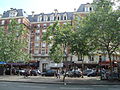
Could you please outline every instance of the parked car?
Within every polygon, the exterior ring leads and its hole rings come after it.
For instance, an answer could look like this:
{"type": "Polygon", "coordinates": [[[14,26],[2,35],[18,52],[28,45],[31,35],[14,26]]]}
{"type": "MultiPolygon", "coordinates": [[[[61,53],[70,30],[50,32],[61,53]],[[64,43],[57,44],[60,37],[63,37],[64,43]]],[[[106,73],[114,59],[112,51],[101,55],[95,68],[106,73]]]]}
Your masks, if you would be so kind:
{"type": "Polygon", "coordinates": [[[22,70],[18,70],[18,74],[23,75],[25,75],[25,70],[24,69],[22,70]]]}
{"type": "Polygon", "coordinates": [[[81,77],[82,74],[81,71],[75,70],[73,71],[68,71],[66,74],[66,76],[71,77],[81,77]]]}
{"type": "Polygon", "coordinates": [[[88,77],[93,76],[97,76],[97,74],[96,70],[94,70],[90,72],[87,74],[88,77]]]}
{"type": "Polygon", "coordinates": [[[42,76],[53,76],[57,74],[56,71],[52,70],[46,70],[46,71],[41,73],[42,76]]]}
{"type": "Polygon", "coordinates": [[[31,70],[30,75],[33,76],[41,75],[41,74],[40,70],[36,69],[32,69],[34,70],[31,70]]]}
{"type": "Polygon", "coordinates": [[[87,74],[93,71],[94,70],[90,69],[85,70],[83,71],[83,75],[86,75],[84,76],[89,75],[87,74]]]}

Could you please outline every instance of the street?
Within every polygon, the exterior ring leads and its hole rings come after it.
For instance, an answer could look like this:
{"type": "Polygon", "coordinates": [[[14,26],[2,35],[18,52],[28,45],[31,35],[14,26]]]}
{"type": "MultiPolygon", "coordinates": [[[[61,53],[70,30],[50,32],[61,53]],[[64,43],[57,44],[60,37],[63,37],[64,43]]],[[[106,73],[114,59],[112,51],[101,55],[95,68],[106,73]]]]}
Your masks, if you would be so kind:
{"type": "Polygon", "coordinates": [[[67,85],[53,84],[42,84],[28,83],[24,83],[10,82],[0,82],[0,90],[119,90],[120,89],[120,85],[67,85]]]}

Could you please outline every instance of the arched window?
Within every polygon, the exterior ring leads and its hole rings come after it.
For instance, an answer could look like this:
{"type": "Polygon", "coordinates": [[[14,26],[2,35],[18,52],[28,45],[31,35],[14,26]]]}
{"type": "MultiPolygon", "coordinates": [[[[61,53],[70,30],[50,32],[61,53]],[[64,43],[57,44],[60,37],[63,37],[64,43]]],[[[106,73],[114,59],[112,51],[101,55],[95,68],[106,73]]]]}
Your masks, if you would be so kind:
{"type": "Polygon", "coordinates": [[[57,19],[58,20],[60,20],[59,15],[57,19]]]}
{"type": "Polygon", "coordinates": [[[92,7],[91,8],[90,6],[89,11],[92,11],[92,7]]]}
{"type": "Polygon", "coordinates": [[[67,14],[64,14],[63,19],[63,20],[67,20],[67,14]]]}
{"type": "Polygon", "coordinates": [[[61,20],[61,16],[59,14],[57,17],[57,20],[61,20]]]}

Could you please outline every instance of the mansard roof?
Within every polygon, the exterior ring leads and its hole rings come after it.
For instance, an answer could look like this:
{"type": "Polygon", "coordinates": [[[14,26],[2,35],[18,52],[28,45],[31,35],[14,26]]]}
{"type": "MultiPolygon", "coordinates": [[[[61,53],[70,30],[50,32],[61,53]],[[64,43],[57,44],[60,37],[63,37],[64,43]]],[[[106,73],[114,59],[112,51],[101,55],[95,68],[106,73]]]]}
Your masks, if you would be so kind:
{"type": "Polygon", "coordinates": [[[4,12],[2,16],[2,18],[6,18],[10,17],[10,13],[11,11],[15,11],[17,13],[15,17],[23,16],[26,17],[28,16],[26,12],[22,9],[15,9],[11,8],[11,10],[5,11],[4,12]]]}
{"type": "MultiPolygon", "coordinates": [[[[30,22],[38,22],[38,17],[40,16],[44,17],[45,16],[50,17],[51,15],[55,15],[55,13],[47,13],[49,14],[39,13],[41,14],[29,15],[28,16],[28,20],[29,18],[30,22]]],[[[58,16],[59,14],[62,18],[66,13],[67,17],[67,20],[72,20],[73,18],[73,12],[63,12],[61,13],[57,13],[58,16]]]]}
{"type": "Polygon", "coordinates": [[[84,12],[85,10],[85,5],[87,4],[81,4],[77,10],[77,12],[84,12]]]}
{"type": "Polygon", "coordinates": [[[87,4],[81,4],[77,10],[77,12],[85,12],[85,8],[86,6],[89,7],[87,6],[91,7],[91,4],[89,3],[85,3],[87,4]]]}
{"type": "MultiPolygon", "coordinates": [[[[1,18],[6,18],[10,17],[10,14],[13,10],[13,12],[17,12],[16,13],[15,17],[24,16],[22,17],[27,17],[28,18],[30,22],[38,22],[39,15],[40,17],[41,15],[43,19],[44,17],[45,16],[50,17],[51,15],[55,16],[56,14],[55,12],[53,13],[54,12],[50,13],[45,14],[45,13],[36,14],[32,13],[35,15],[27,15],[27,13],[22,9],[17,9],[11,8],[10,10],[4,11],[4,12],[1,18]]],[[[67,14],[67,20],[72,20],[73,18],[73,16],[74,12],[60,12],[62,13],[58,12],[57,13],[57,15],[60,15],[61,19],[61,21],[65,14],[66,16],[67,14]]],[[[81,4],[79,8],[78,7],[77,12],[85,12],[85,6],[88,4],[81,4]]]]}

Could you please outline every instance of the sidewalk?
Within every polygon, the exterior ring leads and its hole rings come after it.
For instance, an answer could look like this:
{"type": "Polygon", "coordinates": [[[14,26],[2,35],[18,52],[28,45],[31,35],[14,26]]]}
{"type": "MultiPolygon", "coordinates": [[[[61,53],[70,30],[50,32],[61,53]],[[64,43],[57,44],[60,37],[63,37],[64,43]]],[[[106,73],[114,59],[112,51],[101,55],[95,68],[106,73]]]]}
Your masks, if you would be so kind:
{"type": "Polygon", "coordinates": [[[98,77],[88,77],[84,76],[84,78],[72,78],[66,77],[65,82],[62,82],[62,78],[63,80],[62,76],[61,79],[59,79],[55,77],[50,77],[36,76],[30,76],[26,78],[23,77],[25,76],[11,76],[7,75],[9,76],[5,75],[7,76],[0,76],[0,82],[4,81],[5,82],[18,82],[29,83],[33,83],[48,84],[69,84],[73,85],[71,84],[80,85],[120,85],[120,81],[112,81],[100,80],[100,78],[98,77]]]}

